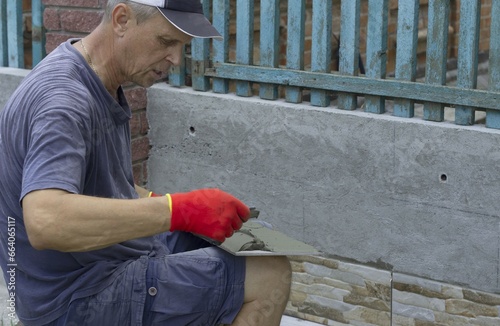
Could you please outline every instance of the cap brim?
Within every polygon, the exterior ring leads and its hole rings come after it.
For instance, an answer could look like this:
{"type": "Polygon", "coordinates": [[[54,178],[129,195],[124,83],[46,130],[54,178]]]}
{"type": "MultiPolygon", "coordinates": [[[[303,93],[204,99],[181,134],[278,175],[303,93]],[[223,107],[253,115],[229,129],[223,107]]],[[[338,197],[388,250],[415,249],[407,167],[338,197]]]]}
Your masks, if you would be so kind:
{"type": "Polygon", "coordinates": [[[223,39],[219,32],[217,31],[203,14],[179,11],[171,10],[157,7],[164,17],[177,28],[183,32],[193,37],[204,38],[208,38],[223,39]]]}

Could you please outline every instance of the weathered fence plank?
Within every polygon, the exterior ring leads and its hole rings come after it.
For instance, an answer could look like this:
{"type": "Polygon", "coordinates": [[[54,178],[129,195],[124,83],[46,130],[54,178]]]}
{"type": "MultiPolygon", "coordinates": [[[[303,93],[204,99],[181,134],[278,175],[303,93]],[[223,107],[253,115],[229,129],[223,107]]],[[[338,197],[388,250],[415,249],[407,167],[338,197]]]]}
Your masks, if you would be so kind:
{"type": "MultiPolygon", "coordinates": [[[[279,18],[280,14],[279,5],[279,1],[271,0],[261,0],[261,31],[266,31],[260,35],[260,66],[267,67],[277,67],[279,58],[279,27],[280,22],[279,18]]],[[[270,84],[260,84],[259,94],[262,99],[274,100],[278,98],[278,86],[270,84]]]]}
{"type": "MultiPolygon", "coordinates": [[[[305,0],[289,0],[288,5],[287,43],[286,62],[287,69],[303,70],[304,66],[305,18],[305,0]]],[[[302,91],[300,87],[287,86],[285,90],[285,97],[287,102],[296,103],[302,102],[302,91]]]]}
{"type": "MultiPolygon", "coordinates": [[[[398,5],[398,17],[397,40],[396,57],[395,78],[399,80],[414,81],[416,77],[417,57],[418,35],[418,30],[419,8],[420,0],[399,0],[398,5]]],[[[393,114],[395,116],[410,118],[414,116],[414,101],[405,99],[395,99],[394,103],[393,114]]]]}
{"type": "MultiPolygon", "coordinates": [[[[481,4],[480,0],[460,1],[460,28],[458,60],[457,73],[457,87],[464,88],[476,88],[477,84],[478,58],[480,22],[481,10],[481,4]]],[[[474,121],[475,112],[473,108],[458,106],[455,109],[455,123],[461,125],[472,125],[474,121]]]]}
{"type": "MultiPolygon", "coordinates": [[[[493,92],[499,92],[500,90],[500,19],[491,19],[490,34],[489,68],[488,70],[489,76],[489,90],[493,92]]],[[[500,111],[492,110],[486,110],[486,127],[500,129],[500,111]]],[[[500,1],[492,1],[491,6],[491,17],[500,17],[500,1]]]]}
{"type": "MultiPolygon", "coordinates": [[[[340,37],[339,60],[339,72],[344,75],[349,76],[355,76],[358,74],[359,64],[359,31],[360,9],[360,0],[341,1],[341,26],[340,37]]],[[[357,95],[351,93],[352,89],[346,94],[338,94],[338,106],[340,109],[353,110],[357,108],[357,95]]]]}
{"type": "MultiPolygon", "coordinates": [[[[370,78],[384,79],[386,76],[387,50],[388,6],[388,0],[381,0],[377,1],[369,1],[368,6],[367,42],[366,61],[366,76],[370,78]]],[[[369,95],[365,97],[365,111],[372,113],[385,113],[385,99],[382,97],[369,95]]]]}
{"type": "MultiPolygon", "coordinates": [[[[426,53],[427,57],[426,66],[426,84],[443,85],[446,83],[446,66],[447,58],[448,36],[449,19],[450,5],[449,0],[429,0],[428,9],[428,19],[427,48],[426,53]]],[[[424,111],[423,116],[424,120],[439,121],[444,121],[444,105],[437,103],[432,103],[427,100],[424,104],[424,111]]]]}
{"type": "Polygon", "coordinates": [[[32,0],[32,57],[33,61],[32,66],[36,66],[46,55],[45,46],[45,34],[43,30],[43,16],[44,6],[41,0],[32,0]]]}
{"type": "MultiPolygon", "coordinates": [[[[191,51],[192,59],[191,63],[192,81],[192,86],[194,90],[203,91],[208,91],[210,88],[210,79],[204,75],[205,68],[208,68],[209,60],[209,39],[195,38],[191,41],[191,51]]],[[[210,1],[204,1],[202,5],[205,16],[209,16],[210,5],[210,1]]]]}
{"type": "MultiPolygon", "coordinates": [[[[213,7],[213,25],[223,37],[223,41],[216,41],[212,43],[213,49],[213,63],[223,63],[228,61],[229,53],[229,32],[230,10],[230,0],[219,0],[214,2],[213,7]]],[[[214,78],[213,83],[213,91],[216,93],[228,93],[229,89],[229,83],[228,79],[224,79],[214,78]]]]}
{"type": "MultiPolygon", "coordinates": [[[[254,16],[248,14],[254,12],[254,0],[238,0],[236,4],[236,47],[236,63],[240,64],[253,65],[254,37],[253,39],[254,31],[254,16]]],[[[236,94],[239,96],[243,96],[248,97],[253,95],[251,82],[246,81],[236,81],[236,94]]]]}
{"type": "Polygon", "coordinates": [[[23,39],[22,16],[22,1],[7,1],[6,10],[7,8],[7,16],[8,44],[8,67],[24,68],[24,54],[23,39]]]}
{"type": "MultiPolygon", "coordinates": [[[[312,72],[330,72],[331,54],[332,21],[331,17],[332,13],[332,0],[313,0],[312,29],[311,69],[312,72]]],[[[318,89],[313,89],[311,92],[311,105],[325,107],[330,104],[330,96],[326,90],[318,89]]]]}
{"type": "Polygon", "coordinates": [[[0,0],[0,66],[8,66],[8,44],[7,39],[8,41],[7,26],[7,21],[5,18],[7,14],[7,8],[6,6],[7,0],[0,0]]]}
{"type": "Polygon", "coordinates": [[[262,83],[274,83],[282,85],[323,89],[339,92],[351,92],[354,88],[368,95],[383,96],[389,98],[400,98],[412,100],[419,102],[433,102],[437,104],[459,105],[500,111],[500,92],[495,92],[473,89],[460,89],[456,87],[404,81],[393,79],[374,79],[358,76],[348,76],[337,73],[315,73],[306,71],[286,70],[275,68],[253,67],[231,64],[217,64],[214,68],[207,71],[208,76],[246,80],[262,83]]]}

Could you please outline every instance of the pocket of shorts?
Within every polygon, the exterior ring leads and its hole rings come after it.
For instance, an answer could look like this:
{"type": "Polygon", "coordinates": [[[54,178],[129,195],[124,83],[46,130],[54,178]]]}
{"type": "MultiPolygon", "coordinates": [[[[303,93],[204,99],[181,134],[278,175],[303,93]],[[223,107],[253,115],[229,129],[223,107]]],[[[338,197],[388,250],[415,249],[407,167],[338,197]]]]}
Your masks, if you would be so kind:
{"type": "Polygon", "coordinates": [[[187,314],[195,312],[207,312],[218,306],[221,299],[222,291],[221,287],[225,272],[221,265],[221,262],[212,258],[201,261],[197,259],[186,259],[182,262],[171,265],[166,268],[166,274],[161,275],[156,281],[156,287],[157,291],[154,297],[151,310],[157,312],[168,314],[187,314]]]}
{"type": "Polygon", "coordinates": [[[163,281],[158,281],[157,293],[154,297],[151,310],[168,315],[181,315],[199,312],[207,312],[210,308],[210,300],[212,289],[205,287],[194,286],[191,284],[187,284],[183,286],[180,284],[173,284],[163,281]]]}

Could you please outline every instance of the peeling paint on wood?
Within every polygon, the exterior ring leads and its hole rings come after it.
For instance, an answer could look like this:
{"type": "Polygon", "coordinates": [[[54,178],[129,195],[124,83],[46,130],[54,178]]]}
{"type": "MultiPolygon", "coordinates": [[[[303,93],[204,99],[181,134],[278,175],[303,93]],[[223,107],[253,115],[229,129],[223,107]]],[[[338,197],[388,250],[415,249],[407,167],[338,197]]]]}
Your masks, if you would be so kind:
{"type": "MultiPolygon", "coordinates": [[[[305,0],[289,0],[288,7],[288,24],[287,31],[288,29],[287,52],[287,68],[290,69],[304,70],[304,51],[305,19],[305,0]]],[[[294,87],[290,86],[286,88],[286,102],[297,103],[302,102],[302,91],[300,87],[294,87]]]]}
{"type": "MultiPolygon", "coordinates": [[[[402,0],[398,4],[398,19],[396,64],[395,73],[396,79],[410,81],[415,81],[416,76],[418,36],[419,0],[410,1],[402,0]]],[[[414,100],[396,99],[394,104],[393,115],[396,116],[410,118],[414,116],[414,100]]]]}
{"type": "MultiPolygon", "coordinates": [[[[358,74],[359,42],[359,31],[360,9],[360,0],[354,0],[350,1],[341,1],[341,27],[339,55],[339,72],[344,75],[354,76],[358,74]]],[[[347,110],[352,110],[356,109],[357,103],[357,96],[354,94],[339,94],[338,99],[338,104],[339,108],[347,110]]]]}

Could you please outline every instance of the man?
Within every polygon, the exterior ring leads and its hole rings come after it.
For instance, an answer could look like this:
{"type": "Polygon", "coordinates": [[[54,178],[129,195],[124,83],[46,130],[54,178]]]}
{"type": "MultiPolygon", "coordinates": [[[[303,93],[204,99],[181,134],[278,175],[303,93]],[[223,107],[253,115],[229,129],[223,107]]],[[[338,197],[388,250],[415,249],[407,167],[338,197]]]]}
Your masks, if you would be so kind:
{"type": "Polygon", "coordinates": [[[193,235],[200,234],[221,241],[233,234],[249,217],[249,208],[234,196],[217,189],[203,189],[163,196],[149,196],[149,191],[134,185],[131,166],[129,121],[130,111],[120,85],[130,81],[147,88],[165,75],[170,66],[180,64],[182,47],[194,37],[220,37],[203,15],[199,0],[138,0],[130,1],[108,0],[103,21],[91,34],[80,40],[74,39],[60,45],[25,78],[0,114],[0,208],[1,262],[6,280],[15,279],[15,309],[24,325],[219,325],[278,325],[289,295],[290,265],[285,258],[243,258],[230,255],[193,235]]]}

